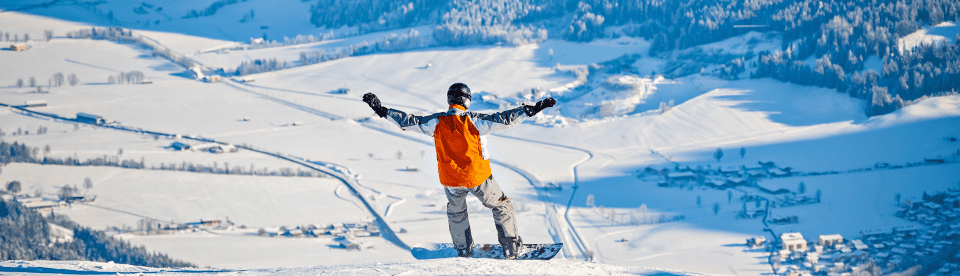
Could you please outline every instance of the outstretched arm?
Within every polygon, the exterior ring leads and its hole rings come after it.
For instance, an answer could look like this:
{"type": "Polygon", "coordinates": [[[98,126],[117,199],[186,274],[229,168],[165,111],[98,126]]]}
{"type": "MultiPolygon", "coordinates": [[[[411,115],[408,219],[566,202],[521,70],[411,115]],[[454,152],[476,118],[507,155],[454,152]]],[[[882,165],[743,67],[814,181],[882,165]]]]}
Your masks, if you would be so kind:
{"type": "Polygon", "coordinates": [[[399,110],[387,108],[382,106],[377,96],[372,93],[368,93],[363,96],[363,101],[367,103],[381,118],[384,118],[398,126],[402,129],[425,134],[433,137],[433,132],[438,120],[435,120],[435,116],[426,116],[428,117],[412,115],[399,110]]]}
{"type": "Polygon", "coordinates": [[[541,111],[546,108],[554,106],[556,101],[552,98],[548,98],[538,102],[534,105],[525,105],[512,109],[488,115],[484,114],[478,114],[472,118],[474,125],[477,129],[480,135],[486,135],[490,133],[512,127],[518,124],[527,118],[534,116],[541,111]]]}

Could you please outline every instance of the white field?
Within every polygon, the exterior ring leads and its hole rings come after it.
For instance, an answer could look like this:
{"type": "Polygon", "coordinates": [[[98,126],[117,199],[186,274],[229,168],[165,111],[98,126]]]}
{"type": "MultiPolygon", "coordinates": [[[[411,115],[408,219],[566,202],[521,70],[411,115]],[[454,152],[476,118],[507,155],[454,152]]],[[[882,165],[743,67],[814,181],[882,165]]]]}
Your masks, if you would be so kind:
{"type": "Polygon", "coordinates": [[[957,35],[960,35],[960,26],[956,26],[956,22],[944,22],[933,26],[926,26],[921,29],[901,38],[898,42],[898,48],[900,52],[909,51],[918,46],[923,45],[941,45],[944,43],[951,43],[956,41],[957,35]]]}
{"type": "MultiPolygon", "coordinates": [[[[596,104],[613,98],[592,94],[564,101],[523,124],[490,137],[494,176],[518,208],[521,235],[526,243],[565,242],[565,251],[548,265],[472,260],[413,261],[407,251],[376,237],[373,249],[357,252],[334,248],[328,239],[285,239],[250,236],[251,230],[218,231],[147,237],[121,236],[134,243],[203,266],[222,268],[276,268],[233,271],[241,274],[372,273],[456,274],[583,273],[656,274],[649,267],[704,273],[757,275],[770,273],[763,253],[740,246],[745,238],[764,235],[760,220],[735,220],[740,190],[728,204],[726,191],[661,188],[636,176],[644,168],[756,166],[759,160],[805,172],[844,171],[871,167],[880,161],[899,166],[932,157],[955,158],[960,146],[943,138],[960,136],[960,96],[931,98],[891,114],[869,118],[862,114],[863,102],[833,90],[787,84],[767,79],[731,81],[696,75],[680,79],[656,80],[644,75],[667,62],[646,56],[649,42],[624,38],[583,43],[553,41],[517,47],[438,48],[399,53],[368,55],[251,76],[255,83],[202,83],[191,80],[182,68],[135,45],[57,37],[50,42],[34,41],[26,52],[0,51],[0,60],[17,68],[0,75],[0,104],[18,104],[30,100],[47,100],[51,106],[34,109],[71,118],[78,112],[93,113],[130,127],[209,138],[345,167],[359,175],[359,192],[394,229],[404,243],[449,242],[444,209],[446,201],[438,181],[431,137],[404,133],[376,116],[358,99],[367,91],[378,93],[385,106],[423,114],[445,109],[443,90],[453,82],[465,82],[474,90],[508,98],[537,87],[547,91],[575,82],[575,77],[554,66],[581,66],[606,61],[627,53],[639,53],[644,57],[633,66],[648,89],[630,114],[590,119],[560,117],[565,106],[596,104]],[[650,212],[685,216],[686,220],[637,226],[612,223],[586,204],[586,195],[594,195],[596,204],[617,212],[621,220],[644,203],[650,212]],[[42,86],[53,73],[78,74],[80,85],[48,88],[51,93],[35,94],[35,88],[15,88],[16,79],[36,77],[42,86]],[[583,254],[561,218],[575,183],[578,187],[569,216],[586,249],[597,252],[595,263],[580,261],[583,254]],[[105,85],[108,76],[133,70],[143,71],[151,85],[105,85]],[[563,191],[537,191],[532,187],[549,182],[561,184],[563,191]],[[671,100],[677,105],[661,116],[657,104],[671,100]],[[352,94],[338,96],[329,92],[341,87],[351,88],[352,94]],[[717,147],[726,153],[721,160],[712,159],[717,147]],[[711,210],[714,202],[722,207],[717,215],[711,210]],[[463,270],[444,270],[445,266],[468,267],[463,270]],[[419,167],[418,173],[400,170],[408,167],[419,167]]],[[[164,171],[9,164],[0,170],[0,182],[20,180],[28,194],[41,189],[46,197],[53,197],[59,185],[81,185],[86,176],[94,181],[95,206],[120,209],[152,218],[184,222],[221,217],[251,227],[287,227],[310,223],[357,222],[373,217],[337,179],[233,176],[164,171]]],[[[170,20],[142,27],[132,9],[139,4],[111,1],[99,6],[100,15],[68,4],[0,15],[0,26],[38,38],[49,28],[60,36],[68,30],[104,24],[102,14],[111,9],[122,24],[207,63],[230,67],[251,58],[295,56],[295,47],[196,54],[201,51],[261,36],[260,30],[234,22],[253,6],[272,36],[326,33],[295,17],[270,16],[271,7],[253,1],[227,6],[211,18],[179,19],[188,9],[202,9],[213,1],[193,2],[178,9],[163,7],[170,20]]],[[[773,210],[774,215],[799,215],[800,224],[773,228],[775,232],[800,231],[810,240],[821,234],[857,235],[858,231],[914,224],[894,217],[893,195],[900,192],[905,199],[954,186],[960,179],[956,164],[894,170],[765,180],[760,186],[795,190],[800,181],[806,182],[808,193],[821,189],[824,203],[773,210]]],[[[2,109],[0,115],[4,141],[51,148],[50,156],[91,158],[105,156],[141,160],[148,166],[181,162],[263,168],[305,168],[297,164],[245,150],[227,155],[166,150],[174,140],[87,126],[78,127],[2,109]],[[35,135],[40,125],[51,129],[46,135],[35,135]],[[18,128],[30,131],[29,135],[11,135],[18,128]]],[[[82,225],[101,229],[112,226],[135,225],[139,218],[89,206],[60,210],[82,225]]],[[[470,203],[476,242],[493,243],[497,240],[489,212],[473,199],[470,203]]],[[[117,271],[128,269],[88,263],[6,262],[0,265],[117,271]]],[[[710,44],[708,49],[739,53],[749,48],[737,44],[759,35],[710,44]]],[[[310,4],[292,0],[302,12],[310,4]]],[[[337,40],[303,47],[325,47],[337,40]]]]}
{"type": "Polygon", "coordinates": [[[0,262],[0,271],[9,271],[25,275],[52,274],[97,274],[128,273],[170,275],[271,275],[275,276],[298,275],[378,275],[382,274],[397,275],[403,274],[422,275],[492,275],[496,274],[507,275],[664,275],[689,276],[706,275],[701,274],[654,268],[618,266],[569,260],[552,260],[547,262],[535,261],[516,261],[506,262],[498,260],[480,259],[433,259],[435,260],[413,261],[368,262],[345,265],[329,265],[259,269],[212,269],[208,268],[190,269],[154,268],[118,264],[77,261],[10,261],[0,262]],[[57,271],[45,273],[41,271],[57,271]],[[545,263],[550,265],[540,265],[545,263]]]}

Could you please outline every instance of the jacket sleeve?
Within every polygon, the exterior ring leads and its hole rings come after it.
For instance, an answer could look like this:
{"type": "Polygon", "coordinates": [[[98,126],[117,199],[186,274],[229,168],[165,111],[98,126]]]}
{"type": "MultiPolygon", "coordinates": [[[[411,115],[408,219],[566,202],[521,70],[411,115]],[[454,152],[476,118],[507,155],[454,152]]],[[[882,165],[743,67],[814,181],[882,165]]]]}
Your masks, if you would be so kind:
{"type": "Polygon", "coordinates": [[[524,110],[524,105],[516,108],[492,114],[473,113],[471,118],[480,135],[486,135],[493,132],[509,128],[513,126],[517,125],[529,117],[526,114],[524,110]]]}
{"type": "Polygon", "coordinates": [[[413,131],[419,133],[425,134],[432,137],[438,122],[439,122],[437,114],[435,114],[428,116],[418,116],[394,109],[388,109],[385,118],[405,131],[413,131]]]}

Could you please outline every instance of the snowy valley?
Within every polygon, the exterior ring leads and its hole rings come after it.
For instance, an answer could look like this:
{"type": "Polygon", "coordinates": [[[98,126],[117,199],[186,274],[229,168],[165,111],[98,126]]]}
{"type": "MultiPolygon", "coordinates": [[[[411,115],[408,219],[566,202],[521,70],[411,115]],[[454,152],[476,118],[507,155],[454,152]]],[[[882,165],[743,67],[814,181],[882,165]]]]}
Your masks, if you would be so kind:
{"type": "MultiPolygon", "coordinates": [[[[325,275],[411,274],[588,275],[801,275],[960,275],[960,141],[960,95],[948,92],[919,96],[884,114],[873,113],[878,104],[838,88],[785,82],[778,77],[756,77],[764,68],[762,53],[777,53],[800,44],[775,31],[753,31],[681,49],[663,49],[662,41],[627,35],[630,24],[607,28],[609,36],[581,41],[528,33],[505,43],[446,45],[436,41],[438,28],[413,18],[399,28],[390,23],[331,28],[310,23],[317,1],[192,1],[138,2],[108,1],[13,1],[0,3],[0,40],[13,46],[0,51],[0,136],[7,160],[0,164],[0,194],[4,201],[75,222],[121,241],[198,266],[193,268],[154,267],[97,261],[24,259],[11,249],[0,263],[0,274],[325,275]],[[416,260],[408,251],[420,242],[450,242],[444,192],[437,175],[437,158],[431,137],[405,132],[373,113],[360,98],[366,92],[376,93],[387,107],[422,115],[446,110],[445,89],[456,81],[471,85],[474,95],[473,111],[491,113],[553,97],[558,104],[512,128],[489,135],[492,173],[515,204],[521,236],[526,243],[564,243],[563,251],[549,262],[460,259],[416,260]]],[[[899,37],[902,52],[933,43],[949,45],[960,31],[950,20],[899,37]]],[[[473,197],[467,197],[474,238],[481,244],[498,241],[489,210],[473,197]]],[[[81,234],[68,226],[51,224],[48,243],[68,243],[81,234]]],[[[878,56],[866,57],[855,78],[887,70],[878,56]]],[[[830,63],[813,57],[798,64],[830,63]]]]}

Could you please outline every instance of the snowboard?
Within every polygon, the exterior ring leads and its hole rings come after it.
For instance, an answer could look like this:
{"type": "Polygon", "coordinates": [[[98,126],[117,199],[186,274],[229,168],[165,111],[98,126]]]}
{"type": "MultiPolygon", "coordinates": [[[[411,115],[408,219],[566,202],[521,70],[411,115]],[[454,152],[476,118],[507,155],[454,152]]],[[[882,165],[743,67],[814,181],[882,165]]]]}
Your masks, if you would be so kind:
{"type": "MultiPolygon", "coordinates": [[[[422,260],[426,259],[455,258],[459,257],[457,251],[452,243],[417,243],[412,247],[411,252],[416,259],[422,260]]],[[[552,258],[559,252],[562,247],[563,243],[557,243],[553,244],[524,244],[520,251],[520,256],[515,260],[548,260],[552,258]]],[[[504,259],[503,248],[498,244],[477,244],[473,246],[473,258],[504,259]]]]}

